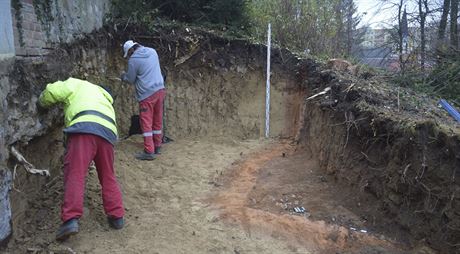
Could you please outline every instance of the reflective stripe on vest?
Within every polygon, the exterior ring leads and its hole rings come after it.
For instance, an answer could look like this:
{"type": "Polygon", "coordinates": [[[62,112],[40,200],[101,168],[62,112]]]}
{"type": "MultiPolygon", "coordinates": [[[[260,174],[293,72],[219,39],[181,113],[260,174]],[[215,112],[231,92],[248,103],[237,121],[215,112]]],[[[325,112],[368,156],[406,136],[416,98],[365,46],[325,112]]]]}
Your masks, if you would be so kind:
{"type": "Polygon", "coordinates": [[[78,113],[72,118],[71,122],[80,117],[86,115],[95,115],[100,117],[108,121],[114,125],[116,125],[116,122],[110,117],[102,113],[95,110],[85,110],[78,113]]]}

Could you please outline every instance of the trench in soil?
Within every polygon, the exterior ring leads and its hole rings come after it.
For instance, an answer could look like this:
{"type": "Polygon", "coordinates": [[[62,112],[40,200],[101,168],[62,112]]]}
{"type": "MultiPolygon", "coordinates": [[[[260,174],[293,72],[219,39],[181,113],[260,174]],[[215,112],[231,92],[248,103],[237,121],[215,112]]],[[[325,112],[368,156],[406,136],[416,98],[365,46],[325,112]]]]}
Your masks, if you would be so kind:
{"type": "MultiPolygon", "coordinates": [[[[53,177],[46,180],[27,175],[22,171],[18,170],[12,197],[14,235],[7,248],[9,253],[21,253],[28,251],[39,253],[152,253],[401,253],[409,253],[424,248],[411,244],[411,235],[386,221],[375,196],[340,184],[329,171],[334,171],[332,163],[324,170],[324,151],[314,150],[319,146],[306,142],[297,145],[298,140],[312,139],[316,143],[333,138],[344,139],[344,129],[340,126],[330,128],[333,117],[315,105],[306,106],[304,99],[308,89],[297,81],[290,72],[285,72],[283,64],[274,64],[272,96],[271,140],[262,139],[264,122],[264,65],[250,66],[249,60],[260,58],[260,52],[236,45],[222,51],[238,51],[223,60],[238,67],[226,68],[226,62],[218,67],[199,67],[205,62],[217,61],[220,55],[212,51],[200,51],[186,63],[169,71],[168,94],[166,105],[166,133],[176,140],[165,146],[164,153],[154,162],[134,161],[133,154],[142,149],[142,138],[134,135],[116,145],[116,170],[125,198],[127,226],[121,231],[110,230],[103,213],[96,173],[90,170],[88,176],[84,215],[81,221],[81,232],[64,243],[55,242],[54,235],[59,225],[59,207],[62,196],[62,174],[60,167],[63,151],[60,127],[22,147],[23,154],[39,167],[52,167],[53,177]],[[305,207],[306,213],[294,213],[294,207],[305,207]],[[312,137],[309,133],[323,133],[317,129],[324,129],[323,135],[312,137]],[[248,59],[238,59],[233,55],[240,55],[248,59]]],[[[111,83],[114,92],[120,95],[115,102],[121,132],[125,134],[129,126],[129,117],[137,112],[132,87],[111,83]]],[[[107,58],[106,77],[115,76],[123,69],[123,63],[118,55],[103,51],[103,57],[107,58]]],[[[89,72],[97,80],[97,74],[89,72]]]]}
{"type": "Polygon", "coordinates": [[[100,196],[100,190],[94,170],[89,171],[84,212],[80,233],[62,244],[54,241],[54,235],[59,223],[59,206],[62,196],[61,176],[47,187],[36,199],[30,201],[26,219],[17,222],[20,229],[10,249],[11,253],[23,253],[28,250],[35,250],[39,253],[75,251],[81,253],[227,253],[235,252],[288,253],[405,253],[411,249],[393,236],[374,231],[371,224],[349,209],[349,202],[355,201],[353,194],[338,187],[318,169],[317,162],[302,150],[297,150],[288,142],[255,140],[241,141],[218,137],[195,140],[181,139],[165,146],[165,153],[153,162],[133,161],[133,154],[141,148],[141,137],[133,137],[117,145],[116,171],[123,190],[127,223],[126,227],[120,231],[111,230],[106,223],[100,196]],[[296,206],[303,206],[308,211],[304,214],[296,214],[291,209],[296,206]],[[359,230],[368,230],[364,234],[359,230]]]}

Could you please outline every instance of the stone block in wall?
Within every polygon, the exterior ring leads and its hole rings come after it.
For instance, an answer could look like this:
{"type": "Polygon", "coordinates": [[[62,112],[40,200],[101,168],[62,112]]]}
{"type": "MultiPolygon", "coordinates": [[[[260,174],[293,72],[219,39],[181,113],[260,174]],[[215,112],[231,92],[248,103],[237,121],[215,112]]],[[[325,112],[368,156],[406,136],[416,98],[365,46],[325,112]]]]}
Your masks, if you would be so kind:
{"type": "Polygon", "coordinates": [[[32,42],[32,47],[39,48],[44,48],[46,45],[44,41],[40,39],[34,39],[32,42]]]}
{"type": "Polygon", "coordinates": [[[0,169],[0,244],[7,240],[9,236],[10,236],[12,232],[11,221],[11,209],[10,205],[9,194],[11,186],[12,179],[10,171],[7,169],[0,169]]]}
{"type": "Polygon", "coordinates": [[[31,56],[39,56],[44,54],[44,51],[40,48],[27,48],[26,51],[26,55],[31,56]]]}
{"type": "Polygon", "coordinates": [[[29,33],[31,33],[33,39],[36,40],[44,40],[44,34],[43,36],[42,32],[38,31],[33,31],[33,30],[29,33]]]}
{"type": "Polygon", "coordinates": [[[34,28],[34,22],[30,21],[24,21],[26,20],[22,21],[22,29],[25,30],[33,30],[34,28]]]}
{"type": "Polygon", "coordinates": [[[23,1],[21,11],[21,16],[22,14],[24,19],[28,19],[30,16],[31,15],[35,15],[35,12],[33,4],[25,3],[23,1]]]}
{"type": "Polygon", "coordinates": [[[39,32],[43,32],[42,28],[40,23],[33,23],[33,27],[32,30],[35,31],[39,32]]]}
{"type": "Polygon", "coordinates": [[[15,49],[16,53],[16,56],[25,56],[27,53],[25,48],[20,47],[16,47],[15,49]]]}
{"type": "Polygon", "coordinates": [[[14,39],[14,43],[16,50],[20,47],[20,44],[18,36],[15,36],[14,39]]]}

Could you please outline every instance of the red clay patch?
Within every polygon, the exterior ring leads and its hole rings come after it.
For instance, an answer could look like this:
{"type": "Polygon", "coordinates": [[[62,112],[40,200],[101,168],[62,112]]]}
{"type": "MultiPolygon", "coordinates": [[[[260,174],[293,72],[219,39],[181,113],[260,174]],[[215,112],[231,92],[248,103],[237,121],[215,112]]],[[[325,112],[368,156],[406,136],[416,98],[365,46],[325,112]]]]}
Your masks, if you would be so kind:
{"type": "Polygon", "coordinates": [[[277,144],[251,155],[247,159],[236,164],[234,168],[222,179],[224,183],[223,188],[213,196],[210,200],[224,221],[241,225],[250,235],[257,232],[275,237],[281,237],[292,244],[318,253],[405,253],[403,246],[388,240],[384,237],[361,232],[359,228],[353,228],[318,220],[314,215],[320,213],[323,218],[327,212],[333,217],[341,218],[341,221],[348,220],[353,221],[359,225],[359,217],[339,204],[330,194],[328,187],[332,184],[319,179],[315,169],[316,164],[313,159],[308,159],[305,153],[295,151],[295,147],[285,143],[277,144]],[[305,206],[307,213],[298,215],[291,211],[294,206],[305,206]],[[293,201],[288,203],[289,197],[293,201]]]}

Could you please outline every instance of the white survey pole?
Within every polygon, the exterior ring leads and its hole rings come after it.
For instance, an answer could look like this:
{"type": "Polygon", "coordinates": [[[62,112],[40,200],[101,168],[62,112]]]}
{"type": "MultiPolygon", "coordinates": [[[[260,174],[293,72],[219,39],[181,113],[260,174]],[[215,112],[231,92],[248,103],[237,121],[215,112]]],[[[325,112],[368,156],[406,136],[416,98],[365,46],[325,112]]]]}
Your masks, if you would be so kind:
{"type": "Polygon", "coordinates": [[[265,125],[265,137],[267,138],[269,137],[270,121],[270,68],[271,48],[271,25],[269,22],[268,26],[267,47],[267,71],[266,92],[266,96],[265,125]]]}

